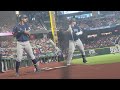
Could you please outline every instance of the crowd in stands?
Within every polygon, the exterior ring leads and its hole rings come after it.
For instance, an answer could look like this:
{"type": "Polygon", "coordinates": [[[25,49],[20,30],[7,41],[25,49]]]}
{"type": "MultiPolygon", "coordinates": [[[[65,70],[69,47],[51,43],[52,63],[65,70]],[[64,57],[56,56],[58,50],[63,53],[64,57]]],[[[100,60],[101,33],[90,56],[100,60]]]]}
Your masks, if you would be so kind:
{"type": "MultiPolygon", "coordinates": [[[[41,38],[43,39],[38,39],[30,40],[31,46],[32,46],[34,55],[38,58],[43,56],[44,58],[45,55],[50,56],[56,56],[57,55],[56,50],[49,41],[49,39],[47,38],[41,38]]],[[[0,44],[2,49],[1,49],[3,57],[15,58],[16,56],[16,40],[15,42],[12,38],[11,40],[1,41],[1,43],[0,44]]],[[[27,55],[25,51],[23,53],[23,58],[27,58],[27,55]]]]}
{"type": "MultiPolygon", "coordinates": [[[[84,42],[84,45],[85,49],[101,48],[105,47],[114,46],[114,42],[117,38],[119,35],[112,35],[108,36],[104,36],[100,38],[94,38],[94,40],[89,40],[89,39],[84,42]]],[[[41,38],[43,39],[38,39],[30,40],[30,42],[33,48],[34,53],[36,56],[48,53],[55,53],[56,50],[55,49],[49,41],[49,39],[47,38],[41,38]]],[[[10,49],[15,49],[16,45],[16,40],[15,42],[12,38],[11,40],[1,41],[0,45],[1,43],[1,48],[4,48],[4,51],[7,52],[7,49],[11,51],[13,51],[10,49]]],[[[16,54],[15,53],[16,52],[12,52],[15,54],[10,54],[12,55],[16,54]]],[[[11,53],[10,51],[9,53],[11,53]]]]}
{"type": "MultiPolygon", "coordinates": [[[[120,16],[120,12],[118,11],[113,11],[112,13],[104,15],[98,17],[82,18],[78,18],[77,21],[80,27],[86,30],[99,29],[97,28],[103,27],[103,28],[107,26],[113,26],[111,25],[115,26],[113,25],[119,25],[120,21],[120,17],[118,16],[120,16]]],[[[32,26],[34,30],[38,30],[35,28],[37,27],[41,29],[45,28],[44,27],[44,26],[48,28],[46,29],[50,29],[50,25],[49,16],[48,12],[44,12],[41,11],[37,12],[29,13],[28,15],[30,19],[31,26],[32,26]],[[46,23],[44,23],[44,21],[49,21],[46,23]],[[32,23],[35,22],[36,22],[38,23],[37,24],[32,23]],[[38,22],[40,22],[39,25],[38,22]],[[43,24],[45,25],[42,25],[43,24]]],[[[58,30],[62,28],[64,24],[62,23],[66,22],[65,19],[66,21],[65,17],[62,21],[61,19],[59,20],[60,19],[56,20],[61,22],[59,23],[57,23],[57,27],[56,27],[58,30]]]]}
{"type": "MultiPolygon", "coordinates": [[[[108,26],[112,26],[119,25],[120,23],[120,12],[118,11],[114,11],[110,14],[107,14],[103,16],[103,15],[98,17],[82,18],[78,18],[77,21],[78,25],[85,30],[87,30],[98,29],[102,27],[102,28],[108,26]]],[[[47,13],[49,16],[48,12],[36,11],[33,12],[24,12],[28,15],[29,19],[29,23],[32,30],[36,31],[40,30],[44,29],[42,30],[47,30],[49,28],[50,30],[50,23],[46,23],[45,25],[44,21],[46,17],[48,22],[49,20],[49,18],[47,18],[47,13]]],[[[14,26],[9,23],[7,24],[6,24],[0,27],[0,32],[8,32],[12,30],[10,29],[14,26]]],[[[56,27],[58,30],[62,28],[63,26],[64,24],[65,26],[64,20],[66,20],[65,17],[63,21],[62,19],[63,22],[60,21],[60,23],[57,23],[57,27],[56,27]]]]}
{"type": "Polygon", "coordinates": [[[95,39],[91,41],[88,39],[89,40],[85,41],[84,45],[86,50],[87,49],[100,48],[112,46],[114,46],[115,42],[115,40],[120,36],[118,35],[111,35],[109,36],[103,36],[99,38],[93,38],[95,39]]]}
{"type": "Polygon", "coordinates": [[[87,20],[82,19],[78,21],[78,25],[79,24],[81,28],[88,30],[96,29],[103,28],[108,26],[112,26],[119,25],[120,21],[120,19],[119,19],[114,16],[109,16],[105,18],[98,18],[94,19],[96,18],[90,19],[85,19],[87,20]]]}
{"type": "MultiPolygon", "coordinates": [[[[87,30],[93,30],[107,28],[113,27],[117,25],[120,25],[120,12],[118,11],[113,11],[112,13],[98,16],[99,17],[92,17],[94,16],[87,18],[76,18],[78,26],[80,26],[82,29],[87,30]]],[[[57,27],[56,27],[58,30],[66,26],[67,26],[67,25],[69,21],[69,20],[65,18],[61,18],[56,20],[58,21],[56,24],[57,27]]],[[[46,21],[45,26],[46,24],[47,28],[49,28],[50,31],[50,25],[48,24],[51,24],[46,21]]]]}
{"type": "Polygon", "coordinates": [[[45,11],[44,12],[42,11],[27,11],[29,12],[25,12],[23,13],[27,15],[29,19],[29,23],[31,27],[32,30],[37,30],[35,31],[40,30],[42,29],[45,30],[47,29],[44,24],[42,20],[43,20],[43,18],[47,15],[45,11]]]}
{"type": "MultiPolygon", "coordinates": [[[[55,50],[51,43],[50,43],[48,38],[41,38],[43,39],[38,39],[32,40],[30,41],[33,48],[39,48],[40,50],[39,49],[40,53],[43,53],[54,52],[55,50]]],[[[36,52],[35,51],[35,53],[36,53],[36,52]]]]}
{"type": "MultiPolygon", "coordinates": [[[[101,15],[97,17],[82,18],[76,18],[78,26],[80,26],[82,29],[87,30],[95,30],[99,29],[108,28],[118,25],[120,25],[120,12],[118,11],[119,12],[114,12],[109,14],[103,15],[101,15]]],[[[58,24],[57,26],[59,27],[57,28],[62,27],[64,26],[59,26],[63,24],[58,24]]],[[[65,21],[61,22],[62,23],[65,21]]],[[[64,23],[63,25],[65,25],[64,23]]]]}
{"type": "Polygon", "coordinates": [[[29,23],[31,28],[31,30],[37,31],[44,30],[45,30],[45,29],[40,22],[38,22],[35,20],[32,21],[34,22],[29,23]]]}
{"type": "Polygon", "coordinates": [[[5,24],[1,26],[0,27],[0,33],[4,33],[11,32],[11,28],[13,28],[13,24],[7,23],[9,24],[5,24]]]}
{"type": "MultiPolygon", "coordinates": [[[[29,25],[30,25],[32,31],[33,30],[33,31],[46,30],[46,28],[43,23],[41,19],[41,13],[40,12],[30,13],[30,14],[27,14],[27,12],[26,13],[27,15],[28,15],[29,18],[29,25]]],[[[16,22],[13,23],[8,23],[8,22],[7,23],[0,26],[0,33],[7,33],[7,32],[11,32],[12,31],[12,29],[16,23],[16,22]]],[[[42,14],[43,16],[44,14],[42,14]]],[[[43,13],[43,12],[42,12],[43,13]]]]}
{"type": "MultiPolygon", "coordinates": [[[[34,21],[31,23],[29,23],[29,24],[31,28],[31,30],[35,31],[46,30],[41,24],[41,23],[34,21]]],[[[0,33],[7,33],[12,32],[12,28],[13,28],[15,24],[14,25],[8,24],[4,24],[6,25],[0,26],[0,33]]]]}

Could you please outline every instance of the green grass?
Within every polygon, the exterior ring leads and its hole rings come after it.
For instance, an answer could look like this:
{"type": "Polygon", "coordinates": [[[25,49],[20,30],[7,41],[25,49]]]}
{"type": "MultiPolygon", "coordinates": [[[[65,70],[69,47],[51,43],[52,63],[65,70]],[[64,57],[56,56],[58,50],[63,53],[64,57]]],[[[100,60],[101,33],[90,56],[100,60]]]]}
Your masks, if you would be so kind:
{"type": "MultiPolygon", "coordinates": [[[[95,50],[102,49],[109,48],[111,47],[106,47],[102,48],[95,48],[95,50]]],[[[92,49],[86,49],[88,50],[84,50],[87,51],[92,49]]],[[[79,50],[75,51],[76,53],[80,51],[77,51],[79,50]]],[[[115,46],[110,46],[113,47],[115,46]]]]}
{"type": "MultiPolygon", "coordinates": [[[[87,61],[89,61],[84,65],[89,65],[100,64],[113,63],[120,62],[120,53],[116,53],[118,54],[113,55],[115,54],[100,55],[98,56],[87,57],[87,61]]],[[[80,59],[73,59],[72,62],[74,64],[85,64],[82,62],[82,58],[78,58],[80,59]]]]}

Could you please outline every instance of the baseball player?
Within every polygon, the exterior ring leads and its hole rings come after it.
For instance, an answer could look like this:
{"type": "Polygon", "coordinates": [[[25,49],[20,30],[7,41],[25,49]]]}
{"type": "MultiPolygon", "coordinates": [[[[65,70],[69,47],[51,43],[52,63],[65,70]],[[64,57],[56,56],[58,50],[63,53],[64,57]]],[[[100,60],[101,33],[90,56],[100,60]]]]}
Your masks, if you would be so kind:
{"type": "Polygon", "coordinates": [[[116,46],[118,43],[120,46],[120,34],[115,41],[116,46]]]}
{"type": "Polygon", "coordinates": [[[37,73],[38,72],[40,71],[40,70],[38,61],[36,60],[32,50],[32,48],[29,41],[30,35],[30,30],[31,30],[27,22],[28,22],[28,17],[25,15],[21,15],[19,20],[20,20],[18,24],[14,26],[16,27],[13,28],[13,32],[12,32],[14,36],[15,38],[16,36],[17,44],[17,52],[16,67],[16,76],[19,76],[19,69],[20,63],[22,59],[23,54],[23,50],[25,50],[28,55],[29,55],[32,60],[33,63],[37,73]]]}
{"type": "MultiPolygon", "coordinates": [[[[114,42],[115,48],[117,48],[119,51],[120,45],[120,35],[119,35],[114,42]]],[[[117,52],[112,53],[115,54],[117,52]]]]}
{"type": "Polygon", "coordinates": [[[70,65],[73,55],[74,51],[76,46],[78,46],[79,49],[82,55],[83,61],[83,63],[86,63],[87,62],[85,54],[84,47],[79,37],[81,37],[79,36],[83,34],[83,33],[81,29],[76,25],[76,20],[75,19],[71,19],[70,22],[68,30],[69,34],[70,32],[70,36],[69,39],[70,37],[69,42],[69,47],[67,61],[67,65],[70,65]]]}

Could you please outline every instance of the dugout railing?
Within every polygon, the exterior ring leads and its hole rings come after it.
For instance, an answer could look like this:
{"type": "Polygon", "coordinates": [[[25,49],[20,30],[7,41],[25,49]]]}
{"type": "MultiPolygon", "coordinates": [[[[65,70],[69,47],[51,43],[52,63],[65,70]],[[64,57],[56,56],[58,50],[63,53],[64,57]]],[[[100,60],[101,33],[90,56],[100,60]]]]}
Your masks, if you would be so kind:
{"type": "MultiPolygon", "coordinates": [[[[0,72],[4,72],[10,70],[14,70],[15,68],[16,60],[14,58],[10,58],[2,57],[0,60],[0,72]]],[[[53,55],[43,55],[38,57],[37,58],[37,59],[39,62],[43,64],[53,62],[59,62],[63,61],[63,58],[59,56],[53,55]]],[[[21,62],[20,69],[21,67],[25,67],[32,66],[33,65],[31,60],[28,58],[24,58],[21,62]]]]}

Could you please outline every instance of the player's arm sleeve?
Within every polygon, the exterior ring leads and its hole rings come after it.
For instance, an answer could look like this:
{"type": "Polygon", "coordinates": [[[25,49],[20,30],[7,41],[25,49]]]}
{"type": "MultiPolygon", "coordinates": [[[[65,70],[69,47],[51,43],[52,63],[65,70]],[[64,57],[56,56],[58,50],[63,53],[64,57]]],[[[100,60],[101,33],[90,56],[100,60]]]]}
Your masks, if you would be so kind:
{"type": "Polygon", "coordinates": [[[17,26],[15,26],[12,31],[12,33],[15,37],[17,34],[23,34],[25,32],[21,30],[21,31],[17,29],[17,26]]]}
{"type": "Polygon", "coordinates": [[[12,32],[13,36],[16,36],[18,32],[17,31],[17,27],[16,26],[14,27],[13,28],[12,32]]]}
{"type": "Polygon", "coordinates": [[[72,29],[70,24],[67,30],[67,31],[71,32],[72,30],[72,29]]]}

